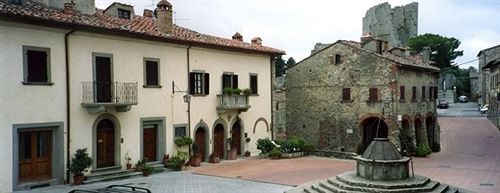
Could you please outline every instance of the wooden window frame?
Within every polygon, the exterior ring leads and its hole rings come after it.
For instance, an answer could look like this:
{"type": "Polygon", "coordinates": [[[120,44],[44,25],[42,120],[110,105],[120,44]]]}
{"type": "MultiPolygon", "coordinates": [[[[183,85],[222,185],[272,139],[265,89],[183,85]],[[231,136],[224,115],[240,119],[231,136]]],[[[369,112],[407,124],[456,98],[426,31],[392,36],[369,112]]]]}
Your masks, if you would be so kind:
{"type": "Polygon", "coordinates": [[[426,86],[422,86],[421,89],[421,101],[426,101],[426,86]]]}
{"type": "Polygon", "coordinates": [[[412,102],[416,102],[417,100],[417,88],[418,87],[414,86],[412,88],[412,102]]]}
{"type": "Polygon", "coordinates": [[[249,76],[249,85],[250,83],[249,87],[251,91],[251,95],[254,96],[258,96],[259,92],[258,91],[258,74],[252,73],[249,76]],[[253,88],[252,83],[252,78],[255,78],[255,88],[253,88]]]}
{"type": "Polygon", "coordinates": [[[225,83],[225,77],[229,77],[230,83],[230,85],[228,87],[235,89],[238,88],[238,75],[237,75],[232,72],[224,72],[222,76],[222,89],[228,88],[224,85],[225,83]]]}
{"type": "Polygon", "coordinates": [[[22,46],[23,52],[22,50],[23,60],[23,79],[22,84],[25,85],[41,85],[50,86],[54,84],[51,80],[51,52],[50,48],[45,47],[41,47],[29,46],[24,45],[22,46]],[[29,51],[44,52],[45,52],[46,56],[46,67],[45,65],[46,71],[45,69],[46,77],[46,81],[33,81],[29,80],[29,76],[30,72],[29,68],[30,64],[28,53],[29,51]]]}
{"type": "Polygon", "coordinates": [[[352,102],[351,93],[351,88],[343,88],[342,91],[342,102],[352,102]]]}
{"type": "Polygon", "coordinates": [[[189,93],[194,96],[204,96],[209,95],[210,86],[210,82],[209,73],[207,73],[203,71],[194,71],[189,73],[189,93]]]}
{"type": "Polygon", "coordinates": [[[143,87],[146,88],[162,88],[161,83],[161,74],[160,63],[160,59],[156,58],[145,58],[143,59],[144,71],[144,82],[143,87]],[[157,84],[148,84],[148,68],[147,66],[148,62],[156,62],[157,78],[157,84]]]}
{"type": "Polygon", "coordinates": [[[400,96],[399,100],[404,102],[406,98],[405,93],[405,86],[400,86],[400,96]]]}
{"type": "Polygon", "coordinates": [[[126,19],[131,19],[131,11],[123,9],[119,9],[118,7],[117,11],[117,15],[119,18],[126,19]]]}

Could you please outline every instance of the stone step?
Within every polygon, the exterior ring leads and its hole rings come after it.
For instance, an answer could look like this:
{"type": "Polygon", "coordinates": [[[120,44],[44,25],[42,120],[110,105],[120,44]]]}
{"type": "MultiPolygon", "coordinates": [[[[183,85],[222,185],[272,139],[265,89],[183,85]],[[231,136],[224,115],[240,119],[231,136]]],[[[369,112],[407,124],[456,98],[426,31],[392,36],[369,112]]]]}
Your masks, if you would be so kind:
{"type": "Polygon", "coordinates": [[[135,177],[142,176],[142,172],[135,172],[129,171],[128,173],[124,173],[119,175],[114,175],[102,176],[98,178],[88,179],[83,182],[85,184],[87,184],[99,182],[109,181],[123,179],[135,177]]]}
{"type": "Polygon", "coordinates": [[[111,171],[121,170],[122,166],[121,165],[119,166],[115,166],[107,167],[92,169],[92,171],[90,172],[94,173],[98,173],[102,172],[111,171]]]}
{"type": "Polygon", "coordinates": [[[404,188],[396,189],[392,189],[374,188],[359,186],[353,186],[342,182],[335,179],[330,179],[325,182],[320,182],[320,186],[326,189],[330,190],[330,192],[339,192],[342,190],[349,192],[355,191],[359,192],[390,193],[400,193],[423,192],[428,192],[432,191],[437,188],[440,184],[440,183],[435,181],[431,181],[425,184],[425,186],[419,187],[404,188]]]}
{"type": "Polygon", "coordinates": [[[315,193],[327,193],[331,192],[329,190],[324,188],[319,185],[311,185],[310,189],[315,191],[315,193]]]}
{"type": "Polygon", "coordinates": [[[109,176],[124,175],[132,172],[134,170],[107,170],[103,171],[97,172],[92,172],[90,175],[86,176],[87,181],[88,180],[92,180],[95,179],[104,178],[109,176]]]}
{"type": "Polygon", "coordinates": [[[412,188],[415,187],[422,187],[431,181],[430,178],[422,176],[416,175],[412,178],[409,178],[405,180],[385,181],[377,181],[367,180],[356,175],[356,172],[350,171],[352,172],[346,172],[339,175],[334,178],[326,180],[337,180],[351,186],[365,187],[369,188],[392,189],[412,188]]]}
{"type": "Polygon", "coordinates": [[[449,188],[449,186],[447,185],[441,184],[433,190],[428,193],[445,193],[449,188]]]}
{"type": "Polygon", "coordinates": [[[165,171],[166,168],[165,167],[162,161],[156,161],[154,162],[147,162],[149,163],[146,163],[154,168],[154,172],[156,173],[165,171]]]}

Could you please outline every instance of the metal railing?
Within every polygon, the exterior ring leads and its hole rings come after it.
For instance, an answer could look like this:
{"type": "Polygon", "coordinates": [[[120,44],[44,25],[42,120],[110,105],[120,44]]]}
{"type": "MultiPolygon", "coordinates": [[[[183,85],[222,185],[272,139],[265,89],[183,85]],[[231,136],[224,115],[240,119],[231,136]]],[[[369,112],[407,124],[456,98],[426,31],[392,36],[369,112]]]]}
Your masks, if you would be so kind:
{"type": "Polygon", "coordinates": [[[223,109],[247,109],[250,107],[249,104],[248,96],[244,95],[228,95],[224,94],[222,95],[217,95],[218,104],[218,108],[223,109]]]}
{"type": "Polygon", "coordinates": [[[105,82],[93,81],[91,82],[82,82],[82,104],[99,104],[103,103],[112,104],[137,104],[138,98],[138,83],[111,82],[105,82]]]}

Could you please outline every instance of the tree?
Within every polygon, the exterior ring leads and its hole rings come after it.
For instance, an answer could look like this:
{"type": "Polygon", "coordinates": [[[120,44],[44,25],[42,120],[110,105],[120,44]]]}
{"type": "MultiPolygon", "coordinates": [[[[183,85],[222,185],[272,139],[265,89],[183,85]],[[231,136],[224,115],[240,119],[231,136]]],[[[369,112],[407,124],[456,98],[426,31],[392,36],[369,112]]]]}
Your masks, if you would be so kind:
{"type": "Polygon", "coordinates": [[[287,60],[286,65],[287,67],[292,66],[295,64],[296,64],[296,62],[293,57],[291,57],[287,60]]]}
{"type": "Polygon", "coordinates": [[[425,46],[429,46],[431,50],[430,59],[437,64],[434,65],[442,69],[449,68],[452,64],[454,59],[458,57],[463,55],[463,50],[457,50],[461,42],[457,39],[453,37],[446,37],[435,34],[425,33],[427,34],[417,36],[409,39],[407,46],[411,48],[409,50],[421,52],[425,46]]]}
{"type": "Polygon", "coordinates": [[[282,56],[278,56],[276,59],[275,64],[275,76],[278,77],[282,76],[285,72],[285,64],[286,66],[284,59],[283,61],[282,56]]]}

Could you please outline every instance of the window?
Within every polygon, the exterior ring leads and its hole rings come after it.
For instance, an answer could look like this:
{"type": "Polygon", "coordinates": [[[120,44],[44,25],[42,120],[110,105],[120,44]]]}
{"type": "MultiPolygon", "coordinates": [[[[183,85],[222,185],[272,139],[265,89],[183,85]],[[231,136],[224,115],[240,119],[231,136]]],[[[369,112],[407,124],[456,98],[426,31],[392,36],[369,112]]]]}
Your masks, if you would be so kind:
{"type": "Polygon", "coordinates": [[[23,46],[24,74],[24,84],[50,84],[50,48],[44,48],[27,46],[23,46]]]}
{"type": "Polygon", "coordinates": [[[258,76],[255,74],[251,74],[250,77],[250,84],[251,94],[256,95],[258,94],[258,76]]]}
{"type": "Polygon", "coordinates": [[[416,86],[413,86],[412,89],[412,101],[416,101],[417,99],[417,90],[416,86]]]}
{"type": "Polygon", "coordinates": [[[422,91],[421,96],[422,96],[421,100],[424,101],[426,98],[426,87],[424,86],[422,86],[422,91]]]}
{"type": "Polygon", "coordinates": [[[144,87],[149,88],[161,88],[160,83],[160,76],[159,63],[159,59],[153,59],[145,58],[144,61],[144,78],[144,87]]]}
{"type": "Polygon", "coordinates": [[[400,101],[404,101],[405,99],[405,86],[400,86],[400,101]]]}
{"type": "Polygon", "coordinates": [[[339,54],[335,54],[335,64],[341,64],[342,59],[341,61],[341,55],[339,54]]]}
{"type": "Polygon", "coordinates": [[[434,89],[434,99],[437,99],[438,97],[438,87],[435,86],[434,89]]]}
{"type": "Polygon", "coordinates": [[[378,54],[382,54],[383,46],[383,42],[381,41],[377,41],[377,52],[378,54]]]}
{"type": "Polygon", "coordinates": [[[342,99],[344,102],[352,100],[351,99],[351,95],[350,88],[343,88],[342,91],[342,99]]]}
{"type": "Polygon", "coordinates": [[[131,18],[130,15],[130,11],[121,9],[118,9],[118,17],[121,18],[125,19],[129,19],[131,18]]]}
{"type": "Polygon", "coordinates": [[[193,95],[208,95],[209,93],[209,73],[199,72],[194,72],[190,73],[190,93],[193,95]]]}
{"type": "Polygon", "coordinates": [[[225,88],[238,88],[238,75],[235,75],[231,73],[226,73],[228,74],[223,74],[222,81],[223,85],[222,86],[223,90],[225,88]]]}
{"type": "Polygon", "coordinates": [[[369,91],[369,100],[370,102],[374,102],[378,101],[378,89],[376,88],[370,88],[369,91]]]}
{"type": "Polygon", "coordinates": [[[186,126],[176,126],[175,129],[175,138],[186,136],[186,126]]]}
{"type": "Polygon", "coordinates": [[[433,100],[434,98],[433,99],[434,94],[433,96],[433,90],[434,90],[432,86],[430,86],[429,89],[429,100],[433,100]]]}

